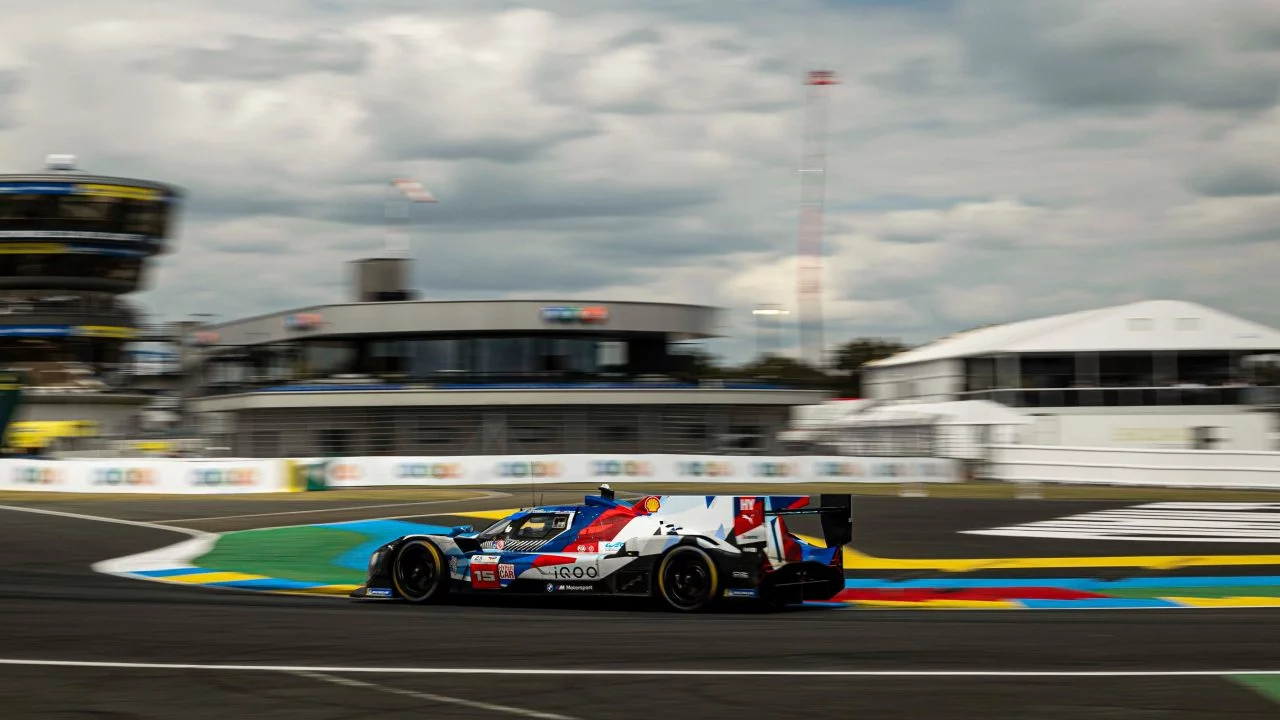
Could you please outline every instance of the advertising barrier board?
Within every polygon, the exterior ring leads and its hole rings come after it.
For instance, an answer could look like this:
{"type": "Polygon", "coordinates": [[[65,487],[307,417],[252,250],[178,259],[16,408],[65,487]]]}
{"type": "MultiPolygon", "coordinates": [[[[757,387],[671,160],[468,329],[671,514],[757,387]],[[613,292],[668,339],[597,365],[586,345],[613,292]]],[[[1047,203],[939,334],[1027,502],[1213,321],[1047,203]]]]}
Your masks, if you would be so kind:
{"type": "Polygon", "coordinates": [[[291,490],[284,461],[272,460],[115,459],[111,460],[34,460],[0,459],[0,490],[24,490],[48,492],[186,494],[268,493],[291,490]]]}
{"type": "Polygon", "coordinates": [[[805,457],[714,456],[710,455],[582,455],[417,457],[348,457],[321,461],[323,472],[314,461],[304,467],[310,484],[322,473],[324,487],[341,488],[377,486],[430,486],[586,482],[795,483],[822,482],[915,483],[959,482],[963,475],[960,461],[934,458],[885,458],[809,456],[805,457]]]}

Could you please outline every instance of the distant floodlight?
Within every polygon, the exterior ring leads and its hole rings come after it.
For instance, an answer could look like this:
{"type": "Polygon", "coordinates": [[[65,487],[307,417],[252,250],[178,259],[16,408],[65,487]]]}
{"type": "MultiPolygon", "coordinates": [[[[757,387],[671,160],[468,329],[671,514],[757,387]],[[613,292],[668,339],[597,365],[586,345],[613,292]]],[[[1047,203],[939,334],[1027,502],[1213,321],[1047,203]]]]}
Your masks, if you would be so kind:
{"type": "Polygon", "coordinates": [[[46,157],[46,169],[53,171],[70,171],[76,169],[76,156],[69,154],[51,154],[46,157]]]}

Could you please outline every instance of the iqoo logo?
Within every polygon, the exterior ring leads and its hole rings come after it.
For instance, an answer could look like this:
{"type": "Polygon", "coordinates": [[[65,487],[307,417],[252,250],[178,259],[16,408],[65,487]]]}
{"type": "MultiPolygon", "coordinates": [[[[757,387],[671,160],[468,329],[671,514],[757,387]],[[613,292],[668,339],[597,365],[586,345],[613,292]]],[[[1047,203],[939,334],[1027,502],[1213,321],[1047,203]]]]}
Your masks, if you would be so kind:
{"type": "Polygon", "coordinates": [[[210,468],[206,469],[194,469],[188,475],[191,485],[198,487],[242,487],[255,485],[258,480],[258,472],[252,468],[210,468]]]}
{"type": "Polygon", "coordinates": [[[401,463],[394,466],[393,473],[395,478],[400,479],[457,479],[463,477],[463,466],[458,463],[401,463]]]}
{"type": "Polygon", "coordinates": [[[727,462],[707,461],[683,461],[677,463],[677,472],[679,476],[696,477],[730,477],[734,475],[734,469],[732,464],[727,462]]]}
{"type": "Polygon", "coordinates": [[[60,484],[62,480],[62,474],[59,470],[49,467],[18,467],[13,470],[11,477],[13,483],[25,485],[51,485],[60,484]]]}
{"type": "Polygon", "coordinates": [[[126,467],[128,468],[95,468],[91,474],[91,484],[97,486],[152,486],[156,484],[156,477],[154,469],[146,468],[126,467]]]}
{"type": "Polygon", "coordinates": [[[362,472],[359,465],[351,463],[343,463],[339,462],[331,465],[328,469],[328,475],[331,480],[340,481],[352,481],[359,480],[362,476],[362,472]]]}
{"type": "Polygon", "coordinates": [[[751,464],[751,475],[755,477],[767,477],[771,478],[780,477],[792,477],[795,473],[795,467],[792,463],[780,462],[755,462],[751,464]]]}
{"type": "Polygon", "coordinates": [[[597,324],[607,322],[609,315],[608,308],[601,306],[557,306],[541,308],[541,316],[544,322],[572,324],[597,324]]]}
{"type": "Polygon", "coordinates": [[[497,476],[507,478],[530,478],[560,477],[562,472],[560,464],[556,462],[544,461],[514,461],[498,463],[497,468],[497,476]]]}
{"type": "Polygon", "coordinates": [[[619,460],[597,460],[592,463],[591,470],[593,477],[652,477],[652,467],[649,462],[630,460],[623,461],[619,460]]]}
{"type": "Polygon", "coordinates": [[[853,462],[826,461],[815,463],[815,470],[818,477],[863,477],[867,474],[864,467],[861,463],[853,462]]]}

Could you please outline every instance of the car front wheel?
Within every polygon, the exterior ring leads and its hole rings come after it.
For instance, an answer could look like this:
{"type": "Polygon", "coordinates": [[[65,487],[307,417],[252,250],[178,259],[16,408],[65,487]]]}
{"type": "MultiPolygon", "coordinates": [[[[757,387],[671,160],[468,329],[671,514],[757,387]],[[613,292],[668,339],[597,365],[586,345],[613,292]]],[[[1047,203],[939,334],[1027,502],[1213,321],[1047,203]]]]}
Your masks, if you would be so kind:
{"type": "Polygon", "coordinates": [[[409,602],[420,603],[433,603],[442,601],[447,593],[449,584],[448,567],[443,554],[435,544],[427,540],[411,540],[404,543],[397,552],[392,567],[392,582],[398,595],[409,602]]]}

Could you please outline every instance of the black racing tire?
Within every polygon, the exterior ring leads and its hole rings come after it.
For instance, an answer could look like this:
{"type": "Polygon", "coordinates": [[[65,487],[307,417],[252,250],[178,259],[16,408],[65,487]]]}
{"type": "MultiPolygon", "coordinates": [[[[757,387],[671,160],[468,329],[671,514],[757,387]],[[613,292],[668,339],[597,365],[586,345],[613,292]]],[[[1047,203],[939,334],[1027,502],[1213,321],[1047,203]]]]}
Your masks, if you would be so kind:
{"type": "Polygon", "coordinates": [[[705,610],[714,605],[722,590],[719,570],[713,558],[704,550],[694,545],[679,545],[661,557],[656,569],[656,596],[666,609],[679,612],[697,612],[705,610]]]}
{"type": "Polygon", "coordinates": [[[432,541],[424,539],[407,540],[397,551],[390,567],[393,587],[398,596],[411,603],[430,604],[442,602],[448,594],[450,583],[448,564],[443,553],[432,541]]]}

